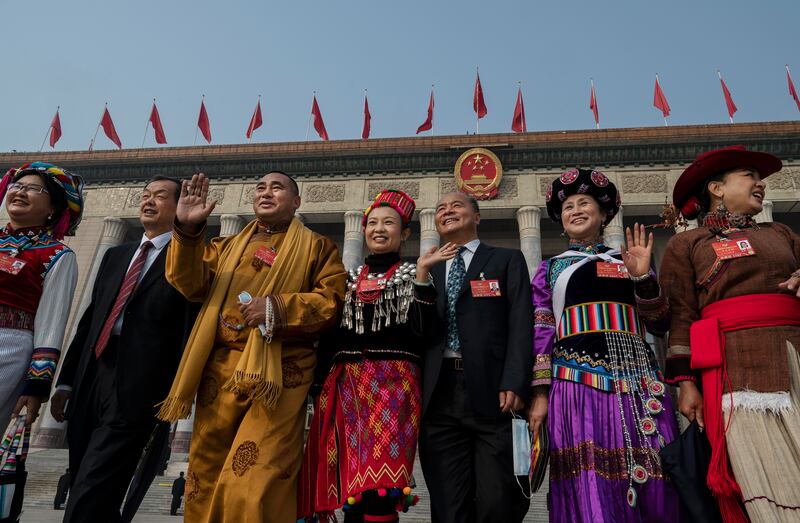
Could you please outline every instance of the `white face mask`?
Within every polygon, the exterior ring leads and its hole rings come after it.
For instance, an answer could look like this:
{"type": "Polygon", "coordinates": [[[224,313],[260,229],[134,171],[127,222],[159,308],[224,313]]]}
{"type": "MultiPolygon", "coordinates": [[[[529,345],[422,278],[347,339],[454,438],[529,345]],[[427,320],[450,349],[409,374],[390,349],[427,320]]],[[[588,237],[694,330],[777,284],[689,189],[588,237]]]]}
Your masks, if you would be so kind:
{"type": "Polygon", "coordinates": [[[514,476],[528,476],[530,472],[531,460],[531,443],[530,434],[526,420],[515,416],[512,420],[513,454],[514,476]]]}

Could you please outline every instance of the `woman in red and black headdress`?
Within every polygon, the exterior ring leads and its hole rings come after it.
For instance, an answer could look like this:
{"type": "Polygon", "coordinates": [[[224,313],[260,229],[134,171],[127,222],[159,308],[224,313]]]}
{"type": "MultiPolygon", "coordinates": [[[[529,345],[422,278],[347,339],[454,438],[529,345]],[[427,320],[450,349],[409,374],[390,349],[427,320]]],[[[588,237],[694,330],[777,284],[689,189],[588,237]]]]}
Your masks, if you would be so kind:
{"type": "Polygon", "coordinates": [[[47,400],[59,357],[70,307],[77,279],[77,265],[74,253],[60,241],[66,235],[73,235],[82,216],[83,198],[82,193],[83,183],[80,177],[51,164],[36,162],[9,171],[0,181],[0,197],[9,216],[9,222],[0,232],[0,426],[5,427],[11,414],[18,414],[25,408],[27,425],[33,423],[43,401],[47,400]]]}
{"type": "MultiPolygon", "coordinates": [[[[299,484],[298,517],[307,518],[315,514],[324,519],[329,518],[335,509],[344,508],[345,522],[398,521],[398,512],[407,510],[418,499],[411,493],[412,473],[421,414],[421,356],[420,351],[421,319],[426,308],[435,308],[436,304],[416,300],[413,290],[417,266],[401,260],[401,247],[409,236],[415,203],[404,191],[383,190],[363,214],[364,241],[370,253],[363,265],[351,271],[340,326],[323,337],[318,350],[318,359],[332,361],[332,366],[318,363],[318,369],[329,369],[317,401],[299,484]]],[[[456,254],[456,246],[449,244],[439,249],[433,249],[419,259],[429,267],[456,254]]]]}
{"type": "Polygon", "coordinates": [[[612,249],[603,242],[603,229],[619,211],[620,201],[616,187],[602,172],[571,168],[550,184],[545,195],[549,217],[561,223],[569,240],[568,250],[541,263],[531,284],[535,314],[533,393],[534,400],[529,412],[529,425],[535,436],[545,423],[550,437],[550,475],[549,512],[551,522],[679,522],[680,512],[677,493],[666,479],[657,452],[678,435],[674,411],[654,355],[645,338],[646,330],[659,336],[665,331],[668,307],[651,267],[653,236],[638,224],[626,231],[627,248],[612,249]]]}
{"type": "Polygon", "coordinates": [[[700,219],[699,228],[677,234],[667,245],[661,268],[662,285],[668,292],[672,313],[666,374],[667,381],[680,386],[679,411],[705,428],[713,449],[707,484],[719,503],[724,521],[795,521],[800,517],[800,356],[795,348],[800,346],[800,238],[789,227],[778,223],[757,223],[754,217],[762,210],[766,187],[764,179],[782,168],[781,160],[769,154],[747,150],[742,146],[731,146],[702,154],[683,172],[674,187],[673,202],[686,219],[700,219]]]}

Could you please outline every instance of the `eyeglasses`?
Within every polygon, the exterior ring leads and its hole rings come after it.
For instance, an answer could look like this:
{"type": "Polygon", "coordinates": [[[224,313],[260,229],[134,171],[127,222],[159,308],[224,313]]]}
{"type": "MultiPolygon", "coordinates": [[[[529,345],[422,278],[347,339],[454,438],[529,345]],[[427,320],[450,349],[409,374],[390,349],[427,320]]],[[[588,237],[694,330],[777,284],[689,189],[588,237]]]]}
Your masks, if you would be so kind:
{"type": "Polygon", "coordinates": [[[17,182],[9,184],[8,188],[9,192],[16,192],[35,193],[39,194],[44,193],[49,194],[49,193],[45,186],[37,184],[25,184],[17,182]]]}

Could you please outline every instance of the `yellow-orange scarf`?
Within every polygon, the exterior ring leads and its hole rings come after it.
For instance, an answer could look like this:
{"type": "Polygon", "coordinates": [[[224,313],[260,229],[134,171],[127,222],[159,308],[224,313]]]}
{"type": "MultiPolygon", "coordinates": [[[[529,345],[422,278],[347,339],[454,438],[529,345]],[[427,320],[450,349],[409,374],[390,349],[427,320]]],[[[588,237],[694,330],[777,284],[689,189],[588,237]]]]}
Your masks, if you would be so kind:
{"type": "MultiPolygon", "coordinates": [[[[252,234],[256,231],[258,221],[253,221],[226,246],[219,259],[219,269],[190,335],[168,397],[161,403],[157,417],[166,421],[175,421],[189,416],[193,400],[198,389],[203,370],[214,345],[219,314],[227,296],[231,291],[230,286],[234,273],[252,234]]],[[[275,407],[282,390],[281,339],[276,335],[268,345],[258,328],[253,328],[232,377],[223,386],[224,390],[246,395],[253,401],[261,400],[269,410],[275,407]]],[[[313,233],[294,217],[287,231],[280,253],[258,292],[258,296],[268,296],[280,293],[293,293],[301,291],[306,276],[295,268],[307,266],[306,261],[311,252],[313,233]]],[[[172,257],[167,257],[167,271],[171,270],[172,257]]]]}

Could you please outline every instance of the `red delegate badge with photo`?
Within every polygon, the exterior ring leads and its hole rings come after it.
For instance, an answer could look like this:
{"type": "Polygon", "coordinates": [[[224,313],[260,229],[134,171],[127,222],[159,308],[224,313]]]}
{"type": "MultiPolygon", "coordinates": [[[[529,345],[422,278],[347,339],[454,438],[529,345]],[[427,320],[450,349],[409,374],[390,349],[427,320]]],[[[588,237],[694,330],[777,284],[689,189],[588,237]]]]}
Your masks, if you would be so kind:
{"type": "Polygon", "coordinates": [[[277,253],[274,248],[270,248],[263,246],[256,250],[253,256],[265,264],[271,267],[274,263],[277,257],[277,253]]]}
{"type": "Polygon", "coordinates": [[[5,254],[0,254],[0,271],[4,272],[9,274],[16,275],[23,269],[26,264],[26,261],[13,257],[9,256],[5,254]]]}
{"type": "Polygon", "coordinates": [[[470,282],[472,297],[476,298],[499,297],[502,295],[500,289],[499,280],[474,280],[470,282]]]}
{"type": "Polygon", "coordinates": [[[756,255],[755,251],[747,238],[737,238],[718,241],[713,243],[712,246],[719,260],[727,260],[756,255]]]}
{"type": "Polygon", "coordinates": [[[618,263],[599,261],[597,264],[597,276],[605,278],[627,278],[629,277],[627,269],[624,264],[618,263]]]}

